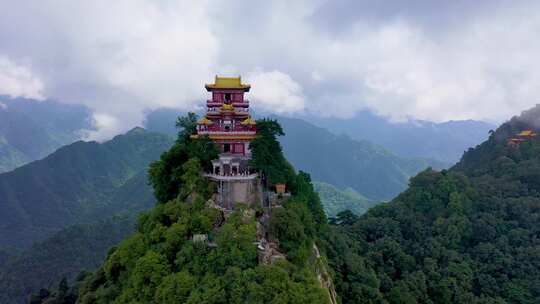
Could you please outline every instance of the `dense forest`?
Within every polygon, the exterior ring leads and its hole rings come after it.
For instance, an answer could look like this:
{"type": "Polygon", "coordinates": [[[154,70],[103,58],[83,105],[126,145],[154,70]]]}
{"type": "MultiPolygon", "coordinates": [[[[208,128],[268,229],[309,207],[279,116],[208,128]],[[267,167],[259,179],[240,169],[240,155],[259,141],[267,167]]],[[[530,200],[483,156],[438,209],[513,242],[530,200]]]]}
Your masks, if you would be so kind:
{"type": "Polygon", "coordinates": [[[135,128],[104,143],[88,142],[79,142],[63,147],[45,158],[23,166],[11,172],[0,174],[0,236],[0,294],[0,303],[23,303],[30,293],[40,287],[53,287],[64,277],[71,282],[82,269],[94,270],[102,263],[109,248],[134,231],[137,214],[154,206],[155,201],[147,176],[148,165],[174,144],[174,138],[167,135],[149,132],[141,128],[135,128]]]}
{"type": "Polygon", "coordinates": [[[100,266],[108,250],[119,243],[125,236],[134,233],[133,216],[117,216],[90,224],[79,224],[63,229],[44,241],[35,243],[30,249],[12,255],[5,261],[5,265],[0,265],[0,303],[26,303],[29,294],[43,288],[54,288],[63,279],[70,282],[77,279],[78,274],[85,270],[93,270],[100,266]]]}
{"type": "Polygon", "coordinates": [[[156,159],[173,144],[174,138],[161,134],[149,132],[141,128],[135,128],[125,134],[117,136],[111,140],[103,143],[81,141],[65,146],[43,159],[23,166],[12,171],[0,174],[0,247],[7,246],[25,249],[35,242],[44,240],[65,227],[76,224],[88,224],[124,211],[135,212],[146,210],[153,205],[151,190],[146,185],[146,171],[150,162],[156,159]]]}
{"type": "Polygon", "coordinates": [[[507,140],[526,129],[536,129],[540,116],[540,106],[512,119],[490,134],[488,140],[466,152],[459,163],[447,170],[427,169],[411,179],[409,188],[391,201],[374,207],[361,216],[348,211],[340,212],[327,223],[318,198],[307,174],[294,172],[283,157],[265,147],[280,147],[272,140],[283,131],[271,121],[261,122],[261,126],[268,124],[268,136],[253,146],[260,151],[253,164],[270,180],[289,183],[294,197],[282,208],[272,214],[272,233],[280,239],[279,248],[287,255],[287,260],[270,265],[259,265],[253,245],[256,213],[247,212],[248,208],[239,208],[224,225],[219,226],[219,216],[204,204],[212,187],[197,174],[205,164],[187,153],[180,170],[167,171],[169,160],[166,153],[154,167],[154,186],[165,186],[175,178],[184,186],[175,193],[176,198],[161,202],[150,212],[140,216],[136,234],[111,250],[105,263],[95,274],[83,274],[71,288],[63,281],[56,292],[44,290],[34,296],[35,304],[47,299],[68,303],[78,296],[81,303],[127,302],[134,299],[140,302],[237,303],[326,303],[329,297],[314,278],[312,244],[317,244],[331,269],[331,276],[341,303],[538,303],[540,296],[540,142],[535,135],[510,145],[507,140]],[[208,233],[211,246],[193,241],[193,234],[208,233]]]}
{"type": "Polygon", "coordinates": [[[378,202],[369,200],[365,197],[353,189],[349,187],[345,189],[340,189],[330,184],[319,182],[313,182],[314,187],[320,198],[323,203],[324,211],[328,217],[334,217],[341,211],[349,210],[358,215],[362,214],[368,210],[371,207],[377,204],[378,202]]]}
{"type": "Polygon", "coordinates": [[[410,188],[390,202],[374,207],[360,218],[349,212],[342,212],[332,221],[333,225],[326,237],[328,258],[334,270],[338,293],[344,303],[538,303],[540,296],[540,177],[540,143],[536,137],[516,145],[508,145],[507,140],[524,129],[535,129],[540,116],[540,108],[535,108],[514,118],[491,134],[487,141],[465,153],[461,161],[449,170],[438,171],[426,170],[410,180],[410,188]]]}
{"type": "Polygon", "coordinates": [[[149,176],[158,202],[155,208],[139,217],[136,233],[112,249],[103,265],[93,274],[82,274],[71,288],[63,280],[56,291],[51,292],[43,289],[32,297],[33,303],[73,303],[78,296],[79,303],[327,303],[329,298],[328,291],[320,287],[316,274],[324,262],[315,256],[313,247],[319,236],[326,227],[326,218],[319,199],[306,172],[296,173],[281,153],[281,147],[276,137],[283,133],[279,124],[271,120],[258,121],[259,136],[252,144],[253,157],[252,165],[259,169],[267,183],[286,182],[292,195],[282,208],[275,209],[270,219],[270,234],[279,240],[279,248],[287,258],[268,264],[259,264],[256,244],[257,217],[263,213],[260,207],[241,205],[224,221],[223,213],[209,205],[214,186],[199,174],[218,153],[209,139],[189,140],[195,116],[189,116],[178,120],[182,128],[175,145],[161,156],[160,160],[151,165],[149,176]],[[199,235],[207,235],[208,239],[200,240],[199,235]]]}
{"type": "MultiPolygon", "coordinates": [[[[108,248],[134,231],[137,213],[151,208],[155,202],[152,187],[148,185],[146,169],[153,157],[158,158],[160,154],[171,146],[174,140],[160,134],[136,128],[126,134],[119,136],[108,142],[100,144],[79,142],[56,151],[51,156],[20,168],[18,174],[7,173],[0,178],[0,184],[8,185],[18,192],[23,184],[17,181],[23,179],[30,180],[24,185],[27,193],[15,204],[10,204],[7,209],[26,210],[20,206],[31,208],[25,216],[33,220],[23,224],[37,223],[61,215],[62,222],[56,222],[55,232],[48,230],[47,238],[36,243],[31,247],[20,249],[10,247],[0,249],[0,289],[6,290],[0,296],[0,302],[22,303],[29,293],[40,287],[55,287],[64,276],[70,282],[75,279],[81,269],[95,270],[105,258],[108,248]],[[128,215],[122,227],[116,219],[110,218],[117,214],[128,215]],[[72,215],[82,210],[95,216],[73,218],[72,215]],[[66,189],[60,181],[68,178],[70,186],[66,189]],[[57,167],[58,174],[52,174],[50,170],[57,167]],[[132,162],[125,166],[117,164],[124,164],[128,161],[132,162]],[[74,226],[62,226],[75,222],[74,226]],[[82,233],[73,233],[81,229],[82,233]],[[62,250],[63,246],[70,250],[62,250]]],[[[351,189],[339,189],[331,185],[314,182],[315,189],[319,194],[325,210],[330,217],[342,210],[349,209],[362,214],[374,201],[369,201],[351,189]]],[[[22,232],[21,226],[12,226],[6,236],[12,236],[19,244],[25,240],[27,244],[38,237],[38,233],[27,234],[30,240],[18,236],[11,231],[22,232]]],[[[12,221],[19,217],[11,217],[12,221]]]]}

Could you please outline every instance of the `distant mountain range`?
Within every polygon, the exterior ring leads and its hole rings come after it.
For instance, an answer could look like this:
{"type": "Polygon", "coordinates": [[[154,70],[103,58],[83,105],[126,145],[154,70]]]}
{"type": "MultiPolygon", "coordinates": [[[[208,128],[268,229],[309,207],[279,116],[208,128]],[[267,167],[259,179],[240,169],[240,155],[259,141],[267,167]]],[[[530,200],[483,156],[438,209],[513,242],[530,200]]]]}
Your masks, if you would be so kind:
{"type": "MultiPolygon", "coordinates": [[[[437,123],[415,120],[396,123],[367,111],[356,113],[354,118],[347,119],[327,118],[312,115],[299,117],[336,134],[345,134],[356,140],[365,140],[383,147],[400,157],[419,157],[439,160],[445,163],[455,163],[466,149],[473,147],[488,137],[488,131],[496,126],[485,122],[468,120],[437,123]]],[[[13,99],[6,96],[0,96],[0,172],[6,172],[34,160],[41,159],[62,146],[83,138],[89,130],[93,130],[91,110],[82,105],[67,104],[48,100],[42,101],[20,98],[13,99]]],[[[178,110],[165,108],[147,112],[144,124],[148,129],[161,133],[172,134],[176,132],[174,125],[170,123],[182,112],[178,110]]]]}
{"type": "MultiPolygon", "coordinates": [[[[409,177],[430,166],[436,168],[443,168],[448,167],[450,163],[423,158],[404,158],[397,156],[380,146],[364,140],[354,140],[345,135],[337,135],[327,130],[300,119],[271,116],[280,122],[286,134],[280,140],[287,158],[297,169],[309,172],[314,180],[331,184],[341,188],[349,187],[357,191],[369,199],[377,201],[390,199],[406,188],[409,177]]],[[[175,134],[174,120],[182,112],[169,109],[162,109],[148,113],[144,125],[151,131],[175,134]]]]}
{"type": "Polygon", "coordinates": [[[26,247],[37,241],[42,240],[68,225],[92,222],[126,210],[141,211],[153,205],[154,201],[152,192],[147,184],[146,171],[150,162],[159,158],[160,154],[172,145],[173,139],[166,135],[148,132],[140,128],[136,128],[124,135],[120,135],[105,143],[79,141],[61,148],[42,160],[36,161],[9,172],[0,175],[0,246],[26,247]]]}
{"type": "MultiPolygon", "coordinates": [[[[353,118],[343,119],[332,117],[326,118],[313,115],[299,115],[294,117],[309,122],[314,125],[321,127],[337,135],[344,134],[355,140],[364,140],[383,147],[398,156],[413,158],[419,157],[438,160],[445,163],[452,164],[458,161],[462,155],[468,148],[476,146],[487,138],[491,129],[495,129],[496,125],[482,121],[468,120],[451,121],[439,123],[411,119],[404,122],[394,122],[368,111],[363,111],[356,114],[353,118]]],[[[169,124],[182,112],[174,109],[162,108],[147,113],[144,125],[148,128],[157,132],[168,133],[175,132],[174,125],[169,124]]]]}
{"type": "Polygon", "coordinates": [[[8,171],[34,160],[40,159],[48,155],[60,147],[80,139],[83,135],[84,131],[92,129],[90,110],[83,105],[69,105],[48,100],[42,101],[20,98],[13,99],[6,96],[0,96],[0,173],[8,171]]]}
{"type": "Polygon", "coordinates": [[[382,147],[363,140],[353,140],[347,135],[336,135],[322,128],[316,126],[303,120],[279,117],[278,119],[286,134],[281,140],[286,157],[297,169],[309,172],[314,180],[328,183],[341,188],[352,188],[371,200],[379,201],[391,199],[407,187],[409,178],[429,166],[438,169],[447,167],[448,163],[422,158],[403,158],[395,155],[382,147]]]}
{"type": "Polygon", "coordinates": [[[449,163],[456,163],[469,147],[474,147],[486,139],[490,130],[497,127],[492,124],[480,121],[468,120],[452,121],[437,123],[412,119],[404,122],[392,122],[385,118],[368,111],[363,111],[356,114],[352,119],[323,118],[318,116],[307,116],[302,118],[337,134],[345,134],[356,140],[366,140],[384,147],[397,155],[404,157],[421,157],[435,159],[449,163]]]}

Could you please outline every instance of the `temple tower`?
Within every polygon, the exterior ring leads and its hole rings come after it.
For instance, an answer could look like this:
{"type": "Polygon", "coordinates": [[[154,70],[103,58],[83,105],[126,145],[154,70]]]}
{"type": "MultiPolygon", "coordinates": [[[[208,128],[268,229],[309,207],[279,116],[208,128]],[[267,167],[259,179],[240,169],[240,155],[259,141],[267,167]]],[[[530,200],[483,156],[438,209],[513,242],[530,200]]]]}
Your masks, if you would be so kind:
{"type": "Polygon", "coordinates": [[[260,191],[260,186],[257,181],[258,175],[249,168],[249,160],[251,156],[249,145],[257,134],[256,123],[251,117],[249,111],[249,102],[243,95],[250,90],[250,85],[242,83],[241,77],[222,77],[216,76],[214,84],[205,84],[206,90],[211,93],[211,98],[206,101],[206,114],[197,122],[197,134],[193,136],[195,138],[206,135],[218,145],[221,151],[219,158],[213,161],[213,171],[205,175],[218,183],[218,204],[227,209],[233,209],[236,202],[248,203],[258,199],[260,191]]]}
{"type": "Polygon", "coordinates": [[[237,155],[245,156],[249,157],[249,142],[256,136],[256,126],[249,113],[249,102],[243,95],[250,90],[250,85],[241,83],[241,77],[220,77],[216,76],[214,84],[206,84],[205,87],[207,91],[211,93],[211,99],[206,101],[207,111],[205,116],[198,123],[198,127],[197,131],[199,135],[207,135],[218,144],[222,152],[237,155]]]}

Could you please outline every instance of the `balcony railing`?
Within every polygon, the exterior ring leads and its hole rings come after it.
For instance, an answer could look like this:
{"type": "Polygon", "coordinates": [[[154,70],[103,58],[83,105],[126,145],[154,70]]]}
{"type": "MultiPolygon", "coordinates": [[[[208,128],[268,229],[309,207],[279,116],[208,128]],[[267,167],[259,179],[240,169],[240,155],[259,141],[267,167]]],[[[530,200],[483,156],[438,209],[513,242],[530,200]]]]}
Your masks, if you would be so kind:
{"type": "Polygon", "coordinates": [[[216,131],[209,130],[198,130],[198,132],[197,133],[201,135],[255,135],[256,133],[256,131],[235,131],[215,130],[216,131]]]}
{"type": "MultiPolygon", "coordinates": [[[[221,111],[221,109],[217,107],[208,107],[207,109],[207,113],[212,114],[219,114],[221,111]]],[[[242,114],[249,113],[249,109],[248,108],[244,108],[236,107],[234,109],[235,114],[236,113],[242,114]]]]}
{"type": "Polygon", "coordinates": [[[238,180],[252,180],[258,177],[258,173],[254,173],[252,174],[243,174],[229,175],[209,174],[204,174],[205,177],[211,178],[217,180],[233,181],[238,180]]]}
{"type": "MultiPolygon", "coordinates": [[[[249,106],[249,100],[245,99],[242,101],[231,101],[231,103],[235,106],[249,106]]],[[[208,105],[217,106],[221,105],[225,102],[216,100],[210,100],[210,99],[206,101],[208,105]]]]}

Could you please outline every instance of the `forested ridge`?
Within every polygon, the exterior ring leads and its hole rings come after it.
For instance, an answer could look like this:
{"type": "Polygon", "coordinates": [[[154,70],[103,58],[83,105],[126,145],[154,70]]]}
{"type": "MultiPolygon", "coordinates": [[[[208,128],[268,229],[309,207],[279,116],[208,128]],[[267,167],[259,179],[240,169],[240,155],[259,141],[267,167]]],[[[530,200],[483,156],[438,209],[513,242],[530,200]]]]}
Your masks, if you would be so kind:
{"type": "Polygon", "coordinates": [[[327,236],[327,254],[335,273],[337,289],[344,303],[539,303],[540,296],[540,142],[535,137],[516,146],[508,145],[506,140],[525,129],[536,129],[540,116],[540,108],[535,108],[509,121],[492,133],[487,141],[465,153],[461,161],[448,171],[426,170],[411,179],[409,189],[390,202],[372,208],[364,216],[358,217],[349,212],[340,213],[327,236]]]}
{"type": "Polygon", "coordinates": [[[14,254],[7,259],[4,265],[0,265],[0,303],[27,303],[28,295],[42,288],[49,288],[54,289],[62,279],[66,279],[66,283],[74,281],[79,273],[86,270],[93,270],[100,266],[108,250],[134,231],[134,215],[128,216],[117,216],[105,219],[92,224],[80,224],[71,226],[56,233],[51,237],[43,241],[35,243],[32,247],[20,253],[14,254]]]}
{"type": "MultiPolygon", "coordinates": [[[[80,303],[128,303],[134,299],[139,302],[236,303],[326,303],[328,296],[315,279],[310,245],[316,242],[326,258],[341,303],[537,303],[540,297],[540,142],[535,135],[515,145],[508,144],[508,139],[527,129],[537,130],[540,108],[535,108],[512,119],[491,133],[487,141],[465,153],[460,162],[448,170],[436,171],[428,168],[410,180],[409,188],[391,201],[372,208],[360,217],[346,210],[330,220],[328,225],[308,174],[293,172],[282,156],[262,151],[253,164],[271,180],[290,183],[294,198],[272,215],[272,233],[280,239],[280,249],[287,255],[287,261],[270,265],[259,265],[256,260],[256,250],[252,245],[254,238],[254,216],[242,207],[223,225],[215,229],[220,216],[204,205],[211,186],[197,174],[205,164],[187,152],[180,170],[168,170],[165,162],[176,158],[166,153],[150,172],[155,186],[167,188],[168,183],[175,180],[182,185],[172,200],[166,197],[151,211],[140,217],[136,234],[112,250],[101,268],[70,288],[63,285],[47,299],[65,299],[64,304],[78,295],[80,303]],[[192,235],[206,232],[217,247],[205,246],[192,241],[192,235]],[[269,159],[278,166],[264,166],[269,159]]],[[[272,122],[268,122],[270,134],[280,134],[272,122]]],[[[200,147],[180,151],[197,151],[200,147]]]]}
{"type": "Polygon", "coordinates": [[[178,120],[182,129],[174,146],[149,168],[149,177],[156,194],[157,204],[151,211],[141,214],[134,234],[110,250],[107,259],[94,274],[82,274],[71,288],[64,280],[53,293],[43,289],[32,297],[33,303],[73,303],[78,298],[78,303],[328,303],[329,298],[328,291],[320,287],[315,268],[321,266],[318,257],[314,257],[313,246],[327,225],[323,209],[307,174],[302,172],[296,173],[282,155],[280,145],[275,138],[284,132],[275,121],[263,120],[258,122],[259,137],[252,143],[253,159],[252,165],[257,168],[268,182],[285,182],[293,195],[283,207],[274,210],[270,219],[270,234],[279,239],[279,248],[287,258],[270,264],[259,264],[256,242],[257,217],[261,215],[261,208],[241,204],[224,222],[223,213],[209,205],[214,186],[200,175],[203,170],[216,155],[217,151],[208,139],[193,140],[189,139],[196,116],[189,116],[178,120]],[[197,241],[199,235],[208,235],[208,241],[197,241]]]}
{"type": "Polygon", "coordinates": [[[80,141],[63,147],[45,158],[23,166],[12,171],[0,174],[0,247],[5,246],[17,247],[22,249],[27,248],[34,242],[43,240],[61,229],[74,224],[88,224],[127,210],[143,211],[152,205],[152,196],[146,184],[146,171],[149,164],[172,145],[174,139],[165,135],[149,132],[141,128],[134,128],[128,133],[117,136],[111,140],[103,143],[80,141]]]}
{"type": "Polygon", "coordinates": [[[358,215],[362,214],[379,202],[369,200],[353,189],[349,187],[345,189],[340,189],[330,184],[319,182],[313,182],[314,187],[320,198],[323,203],[324,211],[328,217],[334,217],[341,211],[349,210],[358,215]]]}

